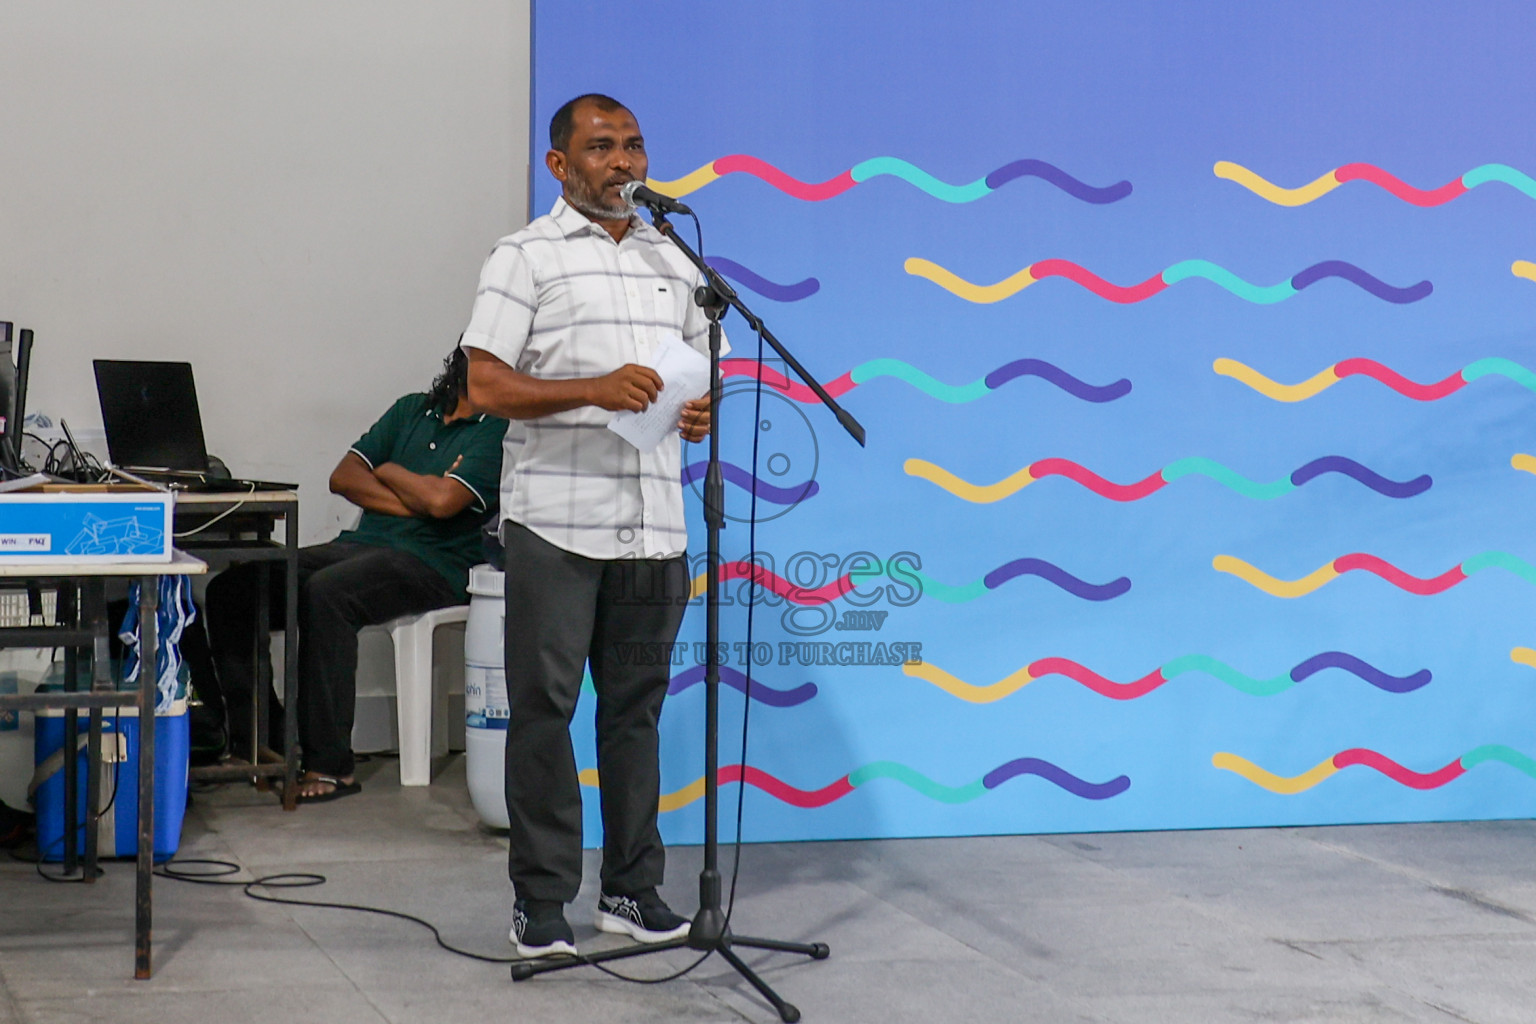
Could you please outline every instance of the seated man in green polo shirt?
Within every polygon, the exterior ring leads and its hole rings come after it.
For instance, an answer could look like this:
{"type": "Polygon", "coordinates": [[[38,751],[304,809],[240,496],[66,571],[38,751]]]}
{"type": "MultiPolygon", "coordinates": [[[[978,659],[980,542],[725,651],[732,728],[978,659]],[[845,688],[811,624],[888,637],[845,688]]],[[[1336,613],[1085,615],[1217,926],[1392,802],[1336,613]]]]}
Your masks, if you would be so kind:
{"type": "MultiPolygon", "coordinates": [[[[297,795],[299,803],[323,802],[358,792],[350,741],[354,719],[357,634],[362,627],[466,601],[468,569],[482,560],[480,527],[496,510],[506,420],[475,413],[467,399],[467,357],[456,346],[429,393],[404,395],[351,447],[330,476],[330,490],[364,509],[358,525],[329,543],[299,549],[299,697],[297,708],[303,771],[297,795]]],[[[257,565],[248,563],[219,574],[208,586],[206,606],[209,643],[236,750],[251,745],[251,693],[256,681],[251,636],[257,609],[257,565]]],[[[272,626],[281,628],[283,617],[282,563],[274,563],[270,593],[272,626]]],[[[282,735],[276,722],[269,736],[282,735]]]]}

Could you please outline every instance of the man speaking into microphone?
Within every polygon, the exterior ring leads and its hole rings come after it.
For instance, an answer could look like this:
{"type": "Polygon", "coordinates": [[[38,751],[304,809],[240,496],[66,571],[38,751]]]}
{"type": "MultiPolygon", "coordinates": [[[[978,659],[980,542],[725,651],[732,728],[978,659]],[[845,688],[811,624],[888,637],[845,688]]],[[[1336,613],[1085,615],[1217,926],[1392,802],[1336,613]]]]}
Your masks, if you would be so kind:
{"type": "MultiPolygon", "coordinates": [[[[469,398],[478,409],[523,422],[527,440],[509,439],[504,452],[501,533],[506,552],[505,666],[510,714],[506,745],[506,794],[510,825],[509,874],[515,890],[512,938],[520,957],[576,953],[563,905],[576,898],[581,878],[581,795],[569,728],[588,663],[597,694],[597,755],[604,839],[597,927],[658,942],[686,934],[689,924],[659,897],[666,859],[657,824],[659,789],[658,720],[669,680],[666,659],[634,657],[634,651],[674,642],[689,597],[679,441],[673,436],[644,452],[606,427],[615,413],[643,411],[658,399],[666,383],[652,366],[659,349],[677,340],[706,353],[708,321],[691,297],[702,279],[695,268],[628,201],[648,173],[644,141],[633,113],[611,97],[591,93],[566,102],[552,118],[546,165],[563,189],[551,212],[498,242],[483,267],[463,347],[470,353],[469,398]]],[[[707,437],[710,415],[708,392],[682,406],[678,431],[690,443],[707,437]]]]}

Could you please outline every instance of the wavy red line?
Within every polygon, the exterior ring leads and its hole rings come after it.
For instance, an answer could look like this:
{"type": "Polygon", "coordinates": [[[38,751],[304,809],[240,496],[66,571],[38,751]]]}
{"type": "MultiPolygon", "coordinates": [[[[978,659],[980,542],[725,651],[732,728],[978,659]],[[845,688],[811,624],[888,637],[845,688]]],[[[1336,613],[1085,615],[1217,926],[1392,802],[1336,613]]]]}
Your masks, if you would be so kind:
{"type": "Polygon", "coordinates": [[[814,590],[805,589],[786,580],[764,567],[745,561],[726,561],[721,566],[720,577],[722,581],[750,578],[754,583],[797,604],[808,605],[818,605],[835,601],[856,588],[849,575],[840,577],[814,590]]]}
{"type": "Polygon", "coordinates": [[[743,765],[725,765],[718,770],[717,779],[720,785],[742,782],[744,773],[746,782],[766,792],[784,802],[800,808],[812,808],[824,806],[852,792],[854,788],[846,775],[821,789],[810,791],[795,788],[754,766],[747,765],[743,774],[743,765]]]}
{"type": "Polygon", "coordinates": [[[1459,178],[1433,190],[1423,190],[1407,184],[1388,172],[1368,163],[1351,163],[1336,169],[1333,176],[1341,183],[1358,180],[1368,181],[1386,190],[1398,198],[1415,205],[1423,207],[1439,206],[1469,191],[1459,178]]]}
{"type": "Polygon", "coordinates": [[[1158,472],[1136,483],[1124,485],[1108,481],[1089,470],[1069,460],[1058,458],[1048,458],[1033,463],[1030,467],[1030,473],[1036,480],[1048,475],[1060,475],[1068,478],[1104,497],[1123,502],[1139,500],[1162,488],[1166,482],[1158,472]]]}
{"type": "Polygon", "coordinates": [[[1126,683],[1118,683],[1107,679],[1071,660],[1062,658],[1044,658],[1030,664],[1028,670],[1031,677],[1038,678],[1048,675],[1060,675],[1068,677],[1101,695],[1119,700],[1131,700],[1145,695],[1167,682],[1159,668],[1138,680],[1126,683]]]}
{"type": "Polygon", "coordinates": [[[716,173],[721,175],[743,172],[759,177],[774,187],[796,198],[812,201],[825,200],[840,194],[856,185],[851,169],[829,180],[818,183],[804,182],[792,177],[765,161],[749,155],[737,154],[719,158],[714,161],[713,167],[716,173]]]}
{"type": "Polygon", "coordinates": [[[1459,371],[1438,382],[1430,384],[1420,384],[1405,377],[1388,367],[1374,360],[1363,358],[1351,358],[1339,362],[1333,369],[1339,378],[1355,375],[1364,375],[1374,379],[1403,395],[1419,401],[1433,401],[1454,393],[1466,385],[1466,381],[1459,371]]]}
{"type": "Polygon", "coordinates": [[[1425,579],[1412,576],[1376,556],[1362,553],[1354,553],[1334,559],[1334,568],[1341,573],[1357,569],[1373,573],[1403,590],[1418,595],[1429,595],[1441,593],[1465,580],[1467,576],[1459,565],[1436,577],[1425,579]]]}
{"type": "Polygon", "coordinates": [[[1164,290],[1168,287],[1160,275],[1156,275],[1139,284],[1127,287],[1116,285],[1101,278],[1077,264],[1061,259],[1047,259],[1032,264],[1029,269],[1032,276],[1037,280],[1052,276],[1062,276],[1106,299],[1120,303],[1127,304],[1141,301],[1164,290]]]}
{"type": "MultiPolygon", "coordinates": [[[[743,376],[759,379],[776,391],[795,401],[806,403],[819,403],[820,399],[809,387],[798,382],[791,382],[785,375],[770,367],[765,367],[752,359],[721,360],[722,377],[743,376]]],[[[822,385],[835,400],[857,386],[848,372],[822,385]]]]}
{"type": "Polygon", "coordinates": [[[1421,773],[1410,770],[1378,752],[1365,748],[1353,748],[1336,754],[1333,759],[1334,766],[1341,769],[1354,765],[1363,765],[1374,769],[1402,785],[1421,790],[1433,789],[1446,784],[1466,772],[1459,759],[1432,773],[1421,773]]]}

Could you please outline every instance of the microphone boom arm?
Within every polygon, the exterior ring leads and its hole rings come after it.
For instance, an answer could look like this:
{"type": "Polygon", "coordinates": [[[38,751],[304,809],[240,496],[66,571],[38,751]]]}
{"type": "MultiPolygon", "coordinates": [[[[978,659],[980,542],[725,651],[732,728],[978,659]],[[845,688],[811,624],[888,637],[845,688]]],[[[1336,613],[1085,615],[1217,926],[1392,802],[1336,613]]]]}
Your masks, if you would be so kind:
{"type": "Polygon", "coordinates": [[[663,212],[653,211],[653,225],[676,245],[688,260],[701,272],[708,286],[743,317],[754,332],[763,338],[785,363],[817,396],[854,440],[863,448],[866,444],[866,434],[863,425],[842,407],[778,340],[760,319],[745,304],[724,278],[684,241],[679,236],[663,212]]]}

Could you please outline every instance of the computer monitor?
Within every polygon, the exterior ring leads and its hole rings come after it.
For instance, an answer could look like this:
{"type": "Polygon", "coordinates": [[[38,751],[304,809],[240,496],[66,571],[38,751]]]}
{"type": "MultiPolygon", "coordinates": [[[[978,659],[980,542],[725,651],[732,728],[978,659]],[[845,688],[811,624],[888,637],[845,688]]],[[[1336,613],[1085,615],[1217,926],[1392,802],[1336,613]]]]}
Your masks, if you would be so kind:
{"type": "Polygon", "coordinates": [[[22,329],[17,335],[12,322],[0,321],[0,465],[14,472],[20,472],[25,413],[26,390],[33,336],[31,329],[22,329]]]}
{"type": "Polygon", "coordinates": [[[9,435],[13,440],[13,455],[18,465],[22,463],[22,447],[24,438],[30,361],[34,338],[34,332],[30,329],[24,328],[20,331],[17,349],[15,399],[12,415],[15,428],[9,435]]]}

